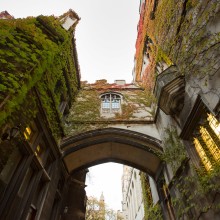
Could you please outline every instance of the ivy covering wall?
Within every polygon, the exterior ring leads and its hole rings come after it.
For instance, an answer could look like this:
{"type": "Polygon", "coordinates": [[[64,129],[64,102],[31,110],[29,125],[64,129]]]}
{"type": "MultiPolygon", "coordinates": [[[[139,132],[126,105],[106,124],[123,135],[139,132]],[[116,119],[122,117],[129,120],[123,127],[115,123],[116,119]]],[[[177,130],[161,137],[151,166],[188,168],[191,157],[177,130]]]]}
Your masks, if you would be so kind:
{"type": "Polygon", "coordinates": [[[65,130],[67,135],[75,135],[79,133],[87,131],[101,128],[108,127],[111,122],[116,123],[119,121],[131,121],[153,121],[154,109],[150,107],[155,100],[154,96],[146,91],[139,87],[133,88],[134,85],[131,84],[132,89],[122,89],[114,84],[110,84],[105,80],[97,80],[97,82],[93,84],[86,83],[82,84],[82,88],[79,92],[77,96],[74,104],[70,110],[70,114],[68,116],[65,121],[65,130]],[[111,91],[119,93],[122,95],[121,104],[121,111],[111,114],[111,117],[104,117],[101,113],[101,100],[100,95],[104,93],[113,92],[111,91]]]}
{"type": "Polygon", "coordinates": [[[1,65],[0,74],[0,128],[8,123],[17,124],[22,119],[22,123],[27,125],[30,121],[37,113],[36,108],[38,96],[44,109],[51,129],[55,137],[59,137],[62,132],[61,123],[61,116],[59,113],[59,103],[63,100],[73,99],[77,91],[79,84],[77,77],[77,63],[75,63],[73,55],[73,34],[63,29],[59,20],[53,16],[48,17],[42,16],[35,18],[31,17],[26,19],[0,20],[0,67],[1,65]]]}
{"type": "Polygon", "coordinates": [[[142,78],[142,85],[151,91],[153,88],[156,76],[156,66],[159,62],[163,62],[168,65],[175,64],[179,69],[181,75],[189,75],[193,74],[202,76],[207,74],[212,75],[216,73],[220,66],[219,62],[220,40],[219,30],[215,29],[215,26],[218,21],[220,8],[218,1],[206,0],[208,1],[190,0],[181,1],[177,0],[159,0],[152,1],[146,0],[141,9],[139,25],[138,26],[138,35],[136,43],[136,79],[138,82],[142,78]],[[148,53],[150,62],[146,69],[142,70],[143,59],[144,53],[148,53]],[[141,70],[143,71],[143,75],[141,78],[141,70]],[[148,38],[152,41],[149,43],[148,38]]]}
{"type": "Polygon", "coordinates": [[[161,208],[160,208],[159,204],[153,204],[153,200],[150,185],[148,175],[145,173],[141,172],[140,175],[142,191],[144,207],[144,219],[147,220],[161,220],[163,219],[162,214],[161,208]]]}
{"type": "Polygon", "coordinates": [[[173,126],[165,130],[166,137],[164,141],[165,151],[162,158],[166,163],[171,165],[174,176],[168,187],[173,195],[171,200],[172,204],[175,209],[175,214],[178,219],[200,219],[200,217],[206,214],[209,210],[213,210],[216,213],[218,213],[220,209],[220,204],[217,198],[219,194],[219,181],[220,167],[218,162],[215,163],[212,170],[208,172],[207,171],[204,166],[197,167],[193,165],[192,161],[187,161],[187,155],[184,144],[178,139],[178,135],[176,130],[173,126]]]}

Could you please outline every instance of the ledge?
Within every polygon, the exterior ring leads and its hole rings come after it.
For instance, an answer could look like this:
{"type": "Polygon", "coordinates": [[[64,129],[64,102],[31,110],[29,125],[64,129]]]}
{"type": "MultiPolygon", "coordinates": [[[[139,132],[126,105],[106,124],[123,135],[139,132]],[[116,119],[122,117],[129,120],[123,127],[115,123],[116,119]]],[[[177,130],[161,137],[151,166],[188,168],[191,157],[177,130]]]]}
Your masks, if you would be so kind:
{"type": "Polygon", "coordinates": [[[100,124],[107,124],[105,125],[114,124],[154,124],[153,116],[151,119],[147,120],[128,120],[130,119],[126,120],[102,120],[86,121],[78,121],[74,120],[70,122],[73,124],[89,124],[93,125],[100,124]]]}

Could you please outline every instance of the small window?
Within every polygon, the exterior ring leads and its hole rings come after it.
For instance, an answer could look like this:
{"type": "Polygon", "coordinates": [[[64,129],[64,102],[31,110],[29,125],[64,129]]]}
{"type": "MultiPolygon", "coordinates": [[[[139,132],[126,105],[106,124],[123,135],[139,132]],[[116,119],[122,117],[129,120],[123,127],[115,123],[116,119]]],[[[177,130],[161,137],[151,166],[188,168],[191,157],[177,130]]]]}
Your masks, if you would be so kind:
{"type": "Polygon", "coordinates": [[[47,153],[46,152],[46,147],[44,142],[42,140],[37,146],[34,152],[35,155],[42,164],[45,164],[46,161],[45,161],[47,153]]]}
{"type": "Polygon", "coordinates": [[[24,135],[26,140],[30,140],[33,133],[31,127],[30,126],[26,127],[26,128],[24,132],[24,135]]]}
{"type": "Polygon", "coordinates": [[[111,93],[106,93],[101,96],[101,112],[104,113],[116,113],[120,111],[121,109],[121,96],[119,94],[111,93]]]}
{"type": "Polygon", "coordinates": [[[31,122],[29,126],[26,127],[23,134],[25,139],[25,140],[29,142],[29,144],[33,144],[38,134],[38,130],[37,127],[34,122],[31,122]]]}
{"type": "Polygon", "coordinates": [[[42,157],[45,150],[44,149],[41,145],[37,145],[35,152],[35,156],[36,155],[38,159],[42,160],[42,157]]]}

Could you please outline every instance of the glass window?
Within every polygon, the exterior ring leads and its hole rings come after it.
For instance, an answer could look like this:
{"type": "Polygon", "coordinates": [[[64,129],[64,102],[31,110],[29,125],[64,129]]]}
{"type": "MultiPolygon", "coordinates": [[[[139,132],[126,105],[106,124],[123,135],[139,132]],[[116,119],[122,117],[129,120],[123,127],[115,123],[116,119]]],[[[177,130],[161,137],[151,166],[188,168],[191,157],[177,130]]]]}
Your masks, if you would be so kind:
{"type": "Polygon", "coordinates": [[[105,94],[101,96],[102,105],[101,106],[102,113],[115,113],[119,111],[120,111],[121,103],[121,96],[117,94],[111,93],[107,93],[109,94],[105,94]]]}
{"type": "Polygon", "coordinates": [[[102,108],[110,108],[110,104],[109,101],[104,100],[102,103],[102,108]]]}
{"type": "Polygon", "coordinates": [[[36,138],[38,134],[38,130],[36,124],[33,122],[31,122],[29,126],[26,127],[23,133],[25,140],[26,140],[30,143],[28,144],[33,144],[36,139],[36,138]]]}
{"type": "Polygon", "coordinates": [[[206,170],[208,171],[213,169],[214,162],[219,162],[220,160],[220,151],[219,147],[220,141],[220,125],[218,121],[213,115],[209,113],[202,126],[198,126],[200,127],[196,130],[198,131],[199,129],[199,134],[196,138],[195,136],[193,142],[196,150],[206,170]]]}
{"type": "Polygon", "coordinates": [[[38,144],[36,148],[35,153],[36,157],[40,160],[39,161],[43,163],[44,156],[45,150],[45,146],[42,144],[38,144]]]}
{"type": "Polygon", "coordinates": [[[201,160],[204,165],[205,169],[208,171],[212,169],[212,165],[202,146],[197,138],[194,138],[194,144],[197,152],[200,157],[201,160]]]}
{"type": "Polygon", "coordinates": [[[26,140],[30,140],[33,133],[31,127],[30,126],[26,127],[26,128],[24,132],[24,136],[26,140]]]}
{"type": "Polygon", "coordinates": [[[208,114],[208,118],[207,119],[209,123],[210,126],[219,139],[220,139],[220,124],[217,120],[212,114],[208,114]]]}
{"type": "Polygon", "coordinates": [[[216,161],[219,161],[220,159],[220,150],[215,142],[208,131],[207,130],[207,129],[201,126],[200,129],[200,131],[202,138],[206,145],[208,149],[216,161]]]}

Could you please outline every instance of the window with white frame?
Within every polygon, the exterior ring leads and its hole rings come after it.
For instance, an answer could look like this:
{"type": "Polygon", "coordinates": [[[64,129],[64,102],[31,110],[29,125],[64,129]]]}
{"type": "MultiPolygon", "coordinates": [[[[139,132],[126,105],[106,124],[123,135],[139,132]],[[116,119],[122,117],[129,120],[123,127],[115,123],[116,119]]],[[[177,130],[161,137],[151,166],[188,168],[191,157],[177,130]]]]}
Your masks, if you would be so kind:
{"type": "Polygon", "coordinates": [[[121,109],[121,95],[114,93],[106,93],[102,95],[101,96],[101,112],[104,113],[116,113],[120,111],[121,109]]]}

